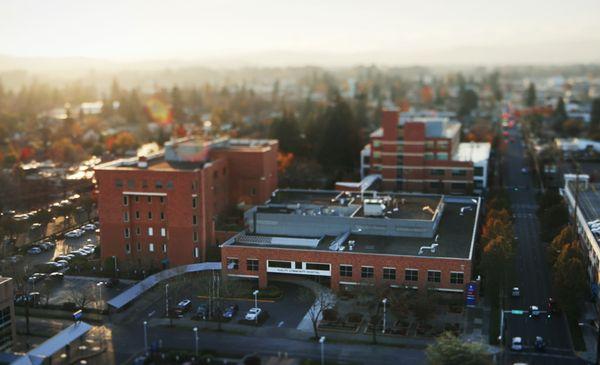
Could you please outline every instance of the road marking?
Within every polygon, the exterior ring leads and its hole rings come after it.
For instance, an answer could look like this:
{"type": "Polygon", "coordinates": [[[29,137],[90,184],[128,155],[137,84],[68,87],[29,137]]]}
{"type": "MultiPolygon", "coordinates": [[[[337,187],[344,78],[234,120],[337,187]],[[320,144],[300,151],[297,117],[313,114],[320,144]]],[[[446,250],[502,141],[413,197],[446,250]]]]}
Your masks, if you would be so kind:
{"type": "Polygon", "coordinates": [[[148,312],[148,317],[152,317],[155,313],[157,311],[153,311],[149,313],[148,312]]]}
{"type": "Polygon", "coordinates": [[[282,327],[284,325],[284,321],[280,321],[278,324],[278,327],[282,327]]]}

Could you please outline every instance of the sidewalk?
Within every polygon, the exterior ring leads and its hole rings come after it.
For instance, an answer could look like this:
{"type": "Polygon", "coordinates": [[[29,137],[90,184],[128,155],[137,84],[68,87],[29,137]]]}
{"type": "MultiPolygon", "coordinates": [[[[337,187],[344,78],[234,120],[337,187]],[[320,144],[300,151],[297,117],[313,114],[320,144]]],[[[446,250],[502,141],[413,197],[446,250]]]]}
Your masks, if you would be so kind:
{"type": "Polygon", "coordinates": [[[581,328],[586,349],[586,351],[581,352],[577,352],[576,355],[586,361],[591,363],[595,363],[596,359],[597,337],[597,330],[593,324],[593,321],[597,320],[597,314],[595,308],[593,304],[589,302],[585,302],[585,306],[580,322],[584,324],[581,328]]]}

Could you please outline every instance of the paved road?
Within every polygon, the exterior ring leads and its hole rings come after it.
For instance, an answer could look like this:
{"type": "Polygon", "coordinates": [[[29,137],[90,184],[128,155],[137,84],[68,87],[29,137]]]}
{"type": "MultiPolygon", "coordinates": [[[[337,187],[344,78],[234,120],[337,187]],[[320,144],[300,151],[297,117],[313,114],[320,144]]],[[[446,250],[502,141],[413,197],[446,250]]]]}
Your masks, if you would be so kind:
{"type": "MultiPolygon", "coordinates": [[[[546,244],[542,243],[539,238],[540,228],[536,213],[537,207],[531,174],[521,172],[522,167],[529,169],[524,158],[525,147],[518,130],[514,129],[510,131],[510,137],[514,138],[514,142],[508,143],[506,152],[503,157],[503,171],[504,183],[509,193],[512,208],[515,215],[515,234],[518,244],[514,275],[515,285],[521,289],[521,297],[511,299],[506,309],[516,309],[527,310],[530,305],[535,305],[545,311],[548,297],[552,296],[550,276],[545,254],[546,244]]],[[[506,322],[506,343],[509,348],[512,337],[522,337],[526,346],[524,352],[520,354],[514,353],[510,356],[511,362],[524,361],[531,364],[536,363],[550,364],[579,363],[578,359],[574,357],[571,347],[566,322],[560,314],[549,317],[543,312],[539,318],[530,318],[526,315],[508,315],[506,322]],[[536,336],[542,336],[547,344],[546,354],[536,353],[533,349],[533,344],[536,336]]]]}

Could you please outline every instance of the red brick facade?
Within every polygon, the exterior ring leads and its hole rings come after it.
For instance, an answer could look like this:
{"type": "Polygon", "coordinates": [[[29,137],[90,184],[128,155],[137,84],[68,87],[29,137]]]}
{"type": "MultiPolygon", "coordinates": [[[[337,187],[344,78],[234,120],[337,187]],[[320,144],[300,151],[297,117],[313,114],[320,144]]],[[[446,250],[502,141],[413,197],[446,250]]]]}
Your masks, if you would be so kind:
{"type": "Polygon", "coordinates": [[[277,187],[277,141],[272,141],[268,146],[254,147],[216,148],[210,152],[210,162],[199,168],[189,169],[180,169],[169,166],[165,161],[147,168],[100,165],[96,170],[102,260],[115,255],[120,261],[142,266],[166,267],[205,261],[208,247],[215,247],[217,240],[215,229],[215,218],[232,204],[258,204],[266,201],[277,187]]]}
{"type": "Polygon", "coordinates": [[[222,261],[223,267],[228,268],[228,259],[238,259],[239,268],[235,269],[227,269],[227,274],[245,277],[258,277],[259,287],[267,287],[269,278],[279,274],[267,273],[267,260],[278,260],[296,262],[325,263],[331,265],[331,271],[330,284],[332,289],[337,290],[343,285],[348,285],[372,282],[382,285],[426,288],[438,288],[442,290],[459,291],[464,290],[466,284],[471,278],[471,261],[467,259],[454,259],[423,257],[386,255],[345,252],[316,251],[293,249],[233,246],[224,245],[222,249],[222,261]],[[340,265],[352,265],[352,277],[340,277],[340,265]],[[418,270],[418,281],[405,280],[405,269],[418,270]],[[373,278],[361,278],[361,268],[364,266],[373,268],[373,278]],[[428,281],[428,270],[440,271],[440,282],[428,281]],[[395,268],[395,279],[384,279],[383,268],[395,268]],[[259,263],[257,271],[248,270],[247,259],[257,259],[259,263]],[[451,272],[462,273],[462,281],[451,283],[451,272]]]}
{"type": "Polygon", "coordinates": [[[372,137],[371,143],[371,168],[369,173],[381,174],[383,182],[382,186],[383,190],[394,190],[417,191],[432,193],[453,193],[470,194],[473,189],[473,162],[451,160],[453,153],[459,142],[459,133],[456,139],[448,138],[432,138],[426,137],[426,126],[424,122],[406,122],[403,126],[399,125],[400,112],[393,110],[384,110],[382,114],[382,136],[372,137]]]}

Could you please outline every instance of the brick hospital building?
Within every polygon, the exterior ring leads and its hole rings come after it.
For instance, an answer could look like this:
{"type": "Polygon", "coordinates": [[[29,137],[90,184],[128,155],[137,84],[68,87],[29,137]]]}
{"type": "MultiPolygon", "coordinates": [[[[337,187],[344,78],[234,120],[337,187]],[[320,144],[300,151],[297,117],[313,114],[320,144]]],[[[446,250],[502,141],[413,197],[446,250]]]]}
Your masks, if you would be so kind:
{"type": "Polygon", "coordinates": [[[205,261],[209,250],[218,248],[215,225],[217,216],[233,205],[249,206],[265,202],[277,187],[277,161],[278,143],[274,140],[246,140],[225,138],[214,140],[186,138],[167,142],[163,150],[153,155],[113,161],[97,166],[95,170],[98,189],[98,207],[100,226],[101,255],[103,259],[114,256],[120,260],[162,268],[205,261]]]}

